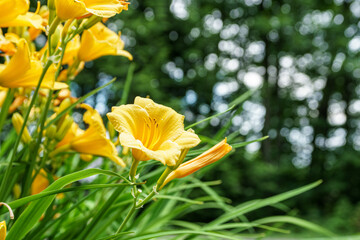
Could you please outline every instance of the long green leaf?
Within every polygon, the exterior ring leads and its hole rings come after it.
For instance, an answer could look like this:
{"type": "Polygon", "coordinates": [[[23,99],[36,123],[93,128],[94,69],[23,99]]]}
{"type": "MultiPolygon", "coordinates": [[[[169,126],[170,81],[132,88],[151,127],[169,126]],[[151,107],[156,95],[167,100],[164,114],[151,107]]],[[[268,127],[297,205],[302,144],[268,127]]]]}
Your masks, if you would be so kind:
{"type": "Polygon", "coordinates": [[[169,199],[173,200],[180,201],[193,204],[204,204],[202,203],[204,202],[200,201],[193,200],[186,198],[170,195],[164,195],[158,194],[160,195],[156,195],[156,198],[169,199]]]}
{"type": "Polygon", "coordinates": [[[135,68],[135,63],[131,63],[129,67],[125,83],[124,88],[122,92],[121,100],[116,104],[118,105],[122,105],[127,103],[128,97],[131,87],[131,85],[135,68]]]}
{"type": "Polygon", "coordinates": [[[212,119],[212,118],[220,116],[232,110],[247,99],[253,94],[254,90],[249,90],[243,94],[230,103],[229,106],[232,106],[223,112],[215,114],[207,118],[201,120],[186,127],[185,129],[188,129],[197,125],[201,123],[206,122],[212,119]]]}
{"type": "MultiPolygon", "coordinates": [[[[72,187],[63,189],[55,190],[44,192],[22,198],[9,203],[8,205],[13,209],[15,209],[28,203],[37,200],[41,198],[60,193],[75,191],[86,190],[104,188],[118,187],[123,186],[128,186],[132,184],[124,183],[120,183],[118,184],[90,184],[82,186],[72,187]]],[[[3,207],[0,211],[0,215],[6,213],[7,213],[7,209],[3,207]]]]}
{"type": "MultiPolygon", "coordinates": [[[[219,239],[224,239],[239,240],[239,237],[237,236],[231,236],[219,233],[202,231],[188,230],[177,230],[173,231],[165,231],[154,233],[152,233],[146,234],[142,236],[133,237],[129,237],[126,239],[139,240],[154,239],[158,237],[167,236],[177,235],[182,234],[193,234],[206,236],[210,236],[215,237],[219,239]]],[[[262,234],[257,234],[256,237],[265,236],[262,234]]]]}
{"type": "Polygon", "coordinates": [[[52,124],[59,120],[62,116],[76,107],[76,105],[82,102],[87,98],[95,94],[104,88],[116,81],[116,78],[113,78],[112,80],[105,84],[93,90],[81,97],[75,102],[61,112],[56,115],[56,117],[51,120],[46,124],[45,129],[49,127],[52,124]]]}
{"type": "Polygon", "coordinates": [[[277,195],[264,199],[257,200],[253,200],[239,205],[238,207],[234,208],[232,212],[226,213],[221,216],[213,221],[206,225],[203,229],[210,229],[214,226],[221,224],[237,217],[238,216],[243,215],[247,213],[263,207],[271,205],[285,200],[293,197],[309,190],[316,187],[322,183],[322,180],[319,180],[315,182],[304,186],[297,189],[293,190],[277,195]]]}
{"type": "MultiPolygon", "coordinates": [[[[243,147],[250,144],[255,142],[259,142],[264,140],[268,138],[268,136],[266,136],[253,140],[244,142],[236,143],[231,143],[231,145],[233,148],[234,149],[238,148],[243,147]]],[[[187,158],[195,156],[200,154],[206,151],[208,149],[200,149],[196,150],[193,150],[189,151],[189,152],[186,156],[187,158]]]]}
{"type": "Polygon", "coordinates": [[[207,118],[201,120],[190,125],[184,128],[186,129],[186,130],[195,126],[204,122],[209,121],[213,118],[216,117],[220,116],[232,110],[237,106],[235,105],[232,106],[223,112],[218,113],[211,116],[207,118]]]}
{"type": "MultiPolygon", "coordinates": [[[[32,228],[39,220],[41,216],[51,204],[55,197],[55,195],[51,195],[37,200],[31,203],[19,217],[13,226],[10,230],[7,236],[7,240],[21,240],[32,228]]],[[[53,183],[42,192],[47,192],[60,189],[67,185],[71,183],[94,175],[101,174],[110,176],[119,177],[119,175],[113,172],[99,169],[88,169],[80,171],[65,176],[60,178],[53,183]]]]}
{"type": "Polygon", "coordinates": [[[310,230],[324,235],[326,236],[333,237],[335,236],[335,234],[328,230],[318,225],[302,219],[290,216],[273,216],[254,221],[254,222],[259,224],[276,223],[280,222],[293,224],[310,230]]]}

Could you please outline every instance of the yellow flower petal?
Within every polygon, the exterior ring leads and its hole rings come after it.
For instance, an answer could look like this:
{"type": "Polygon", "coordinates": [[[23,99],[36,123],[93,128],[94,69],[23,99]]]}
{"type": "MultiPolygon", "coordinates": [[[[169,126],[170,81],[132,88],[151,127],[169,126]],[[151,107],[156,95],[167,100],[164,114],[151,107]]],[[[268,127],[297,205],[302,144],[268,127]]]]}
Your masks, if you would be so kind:
{"type": "Polygon", "coordinates": [[[85,7],[87,11],[95,15],[106,18],[109,18],[119,13],[123,10],[127,10],[128,6],[127,2],[123,0],[75,0],[75,2],[82,3],[84,7],[85,7]]]}
{"type": "Polygon", "coordinates": [[[3,221],[1,222],[0,223],[0,240],[5,240],[6,236],[6,230],[7,232],[6,223],[7,222],[3,221]]]}
{"type": "Polygon", "coordinates": [[[19,15],[24,14],[29,10],[29,0],[3,0],[1,1],[0,2],[0,25],[1,25],[14,19],[19,15]]]}
{"type": "Polygon", "coordinates": [[[41,16],[37,14],[31,12],[27,12],[27,13],[23,15],[19,15],[14,19],[10,21],[4,23],[0,23],[0,27],[5,27],[24,26],[29,26],[45,31],[45,29],[43,25],[42,24],[43,20],[41,16]]]}
{"type": "Polygon", "coordinates": [[[150,126],[149,115],[146,110],[136,105],[128,104],[130,105],[124,105],[117,107],[112,107],[112,112],[107,114],[107,116],[111,122],[115,129],[121,133],[129,133],[137,139],[142,140],[145,133],[150,126]]]}
{"type": "Polygon", "coordinates": [[[170,173],[168,177],[165,180],[163,185],[162,186],[166,185],[167,183],[176,178],[182,178],[187,176],[193,173],[206,166],[219,160],[223,157],[229,152],[231,151],[232,147],[228,144],[226,142],[226,137],[224,140],[220,142],[216,145],[211,148],[197,157],[182,164],[174,171],[170,173]]]}
{"type": "Polygon", "coordinates": [[[124,50],[124,43],[121,39],[119,35],[109,29],[101,23],[97,23],[92,27],[88,30],[84,31],[84,32],[81,38],[81,43],[79,51],[78,56],[81,61],[91,61],[98,58],[102,56],[111,55],[124,56],[131,60],[132,60],[132,55],[128,52],[124,50]]]}
{"type": "Polygon", "coordinates": [[[187,131],[182,133],[174,142],[178,144],[182,149],[187,148],[192,148],[198,145],[200,142],[201,141],[198,136],[192,129],[190,129],[187,131]]]}
{"type": "Polygon", "coordinates": [[[84,6],[84,4],[77,2],[76,2],[73,0],[55,0],[56,13],[58,17],[62,20],[65,20],[80,17],[86,14],[87,14],[87,12],[84,6]]]}

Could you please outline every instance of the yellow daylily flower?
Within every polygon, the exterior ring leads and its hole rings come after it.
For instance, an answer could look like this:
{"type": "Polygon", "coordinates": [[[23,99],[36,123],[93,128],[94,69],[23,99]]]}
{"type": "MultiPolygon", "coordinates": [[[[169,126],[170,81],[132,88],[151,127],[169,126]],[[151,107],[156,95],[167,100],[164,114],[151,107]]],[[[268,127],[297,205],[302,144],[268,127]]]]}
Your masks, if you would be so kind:
{"type": "Polygon", "coordinates": [[[172,166],[176,165],[176,162],[181,154],[181,150],[193,147],[200,143],[198,136],[192,130],[184,131],[184,116],[179,114],[171,108],[158,104],[147,98],[136,97],[134,104],[130,104],[112,108],[112,112],[107,114],[110,121],[114,127],[120,134],[119,138],[121,146],[132,148],[133,157],[137,160],[142,161],[153,159],[161,162],[165,165],[172,166]]]}
{"type": "Polygon", "coordinates": [[[124,56],[131,60],[132,60],[132,55],[128,52],[124,50],[124,43],[121,39],[119,35],[109,29],[102,23],[97,23],[92,27],[88,30],[84,31],[83,35],[82,35],[80,48],[78,54],[78,58],[82,61],[91,61],[102,56],[109,55],[113,55],[124,56]]]}
{"type": "Polygon", "coordinates": [[[167,183],[176,178],[182,178],[187,176],[197,171],[202,168],[219,160],[232,150],[232,147],[228,144],[226,142],[226,137],[224,140],[220,142],[216,145],[211,148],[197,157],[193,159],[181,164],[177,169],[170,173],[166,179],[161,187],[161,188],[167,184],[167,183]]]}
{"type": "MultiPolygon", "coordinates": [[[[31,57],[29,49],[28,44],[25,39],[20,39],[18,43],[18,47],[17,51],[11,59],[7,65],[0,64],[0,86],[8,88],[29,87],[36,87],[43,69],[42,62],[31,57]]],[[[52,65],[47,72],[43,80],[41,87],[46,88],[53,88],[58,89],[67,87],[67,85],[63,83],[54,83],[54,77],[56,70],[56,66],[52,65]]]]}
{"type": "Polygon", "coordinates": [[[3,221],[1,222],[0,223],[0,240],[5,240],[6,236],[7,229],[6,227],[6,223],[7,222],[3,221]]]}
{"type": "Polygon", "coordinates": [[[125,164],[122,160],[118,155],[117,151],[114,145],[110,140],[106,138],[106,130],[101,117],[97,111],[86,104],[81,104],[81,107],[87,110],[84,114],[83,119],[89,126],[85,131],[79,128],[76,124],[72,126],[63,139],[55,146],[59,149],[71,149],[77,152],[84,154],[88,154],[106,157],[125,168],[125,164]]]}
{"type": "Polygon", "coordinates": [[[124,0],[55,0],[55,4],[57,16],[62,20],[65,20],[74,18],[78,18],[86,15],[90,13],[100,17],[108,18],[113,16],[119,13],[123,10],[128,10],[128,3],[124,0]]]}
{"type": "Polygon", "coordinates": [[[30,3],[29,0],[2,0],[0,3],[0,27],[24,26],[31,26],[40,29],[45,29],[42,25],[42,20],[41,16],[35,13],[28,12],[30,3]]]}

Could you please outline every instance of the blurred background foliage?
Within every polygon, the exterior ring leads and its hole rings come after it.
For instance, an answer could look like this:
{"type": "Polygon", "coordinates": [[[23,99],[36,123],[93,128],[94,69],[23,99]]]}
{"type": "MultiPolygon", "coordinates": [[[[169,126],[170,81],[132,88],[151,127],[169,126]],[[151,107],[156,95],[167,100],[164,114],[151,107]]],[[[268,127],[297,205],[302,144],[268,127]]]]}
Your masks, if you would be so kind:
{"type": "MultiPolygon", "coordinates": [[[[236,204],[252,199],[267,197],[323,178],[324,183],[316,189],[289,201],[294,213],[339,233],[352,233],[360,231],[360,156],[360,88],[359,84],[360,74],[359,54],[360,50],[360,0],[326,0],[322,1],[298,0],[273,1],[269,0],[174,0],[170,1],[152,0],[131,0],[130,9],[107,21],[108,27],[115,31],[121,31],[127,50],[133,53],[135,68],[129,99],[130,103],[136,95],[144,96],[148,95],[157,102],[170,106],[184,114],[188,123],[194,122],[227,109],[231,101],[250,89],[254,91],[251,97],[243,103],[241,111],[234,111],[211,120],[210,124],[194,128],[198,133],[214,139],[214,135],[232,116],[231,127],[219,139],[233,133],[238,139],[249,140],[268,135],[269,139],[261,143],[254,143],[238,151],[229,158],[208,169],[205,180],[221,179],[223,184],[214,188],[222,195],[230,199],[236,204]]],[[[73,95],[78,97],[116,77],[118,82],[85,101],[93,106],[103,115],[119,102],[130,63],[123,57],[104,57],[93,62],[87,63],[85,69],[72,83],[73,95]]],[[[192,221],[212,219],[214,213],[200,212],[191,216],[192,221]]],[[[282,210],[266,209],[257,214],[267,216],[282,210]]]]}

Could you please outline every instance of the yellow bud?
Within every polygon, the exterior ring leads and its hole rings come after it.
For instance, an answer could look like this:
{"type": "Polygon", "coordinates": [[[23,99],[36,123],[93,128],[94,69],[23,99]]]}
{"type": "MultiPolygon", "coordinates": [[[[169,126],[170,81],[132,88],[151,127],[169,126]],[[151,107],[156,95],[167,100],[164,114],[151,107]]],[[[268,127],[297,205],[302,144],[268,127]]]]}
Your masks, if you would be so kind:
{"type": "Polygon", "coordinates": [[[57,27],[53,34],[51,36],[51,47],[54,51],[57,47],[61,36],[61,32],[60,27],[57,27]]]}
{"type": "MultiPolygon", "coordinates": [[[[71,102],[70,98],[67,98],[63,100],[60,105],[57,111],[55,112],[58,114],[65,110],[66,109],[70,106],[71,106],[71,102]]],[[[58,121],[57,125],[58,127],[62,125],[63,122],[67,115],[66,114],[62,116],[58,121]]]]}
{"type": "Polygon", "coordinates": [[[59,113],[63,111],[69,107],[71,106],[71,99],[69,98],[67,98],[63,100],[60,105],[57,111],[57,113],[59,113]]]}
{"type": "Polygon", "coordinates": [[[113,126],[110,121],[108,121],[107,126],[107,127],[111,141],[115,136],[116,132],[113,126]]]}
{"type": "Polygon", "coordinates": [[[50,125],[48,129],[46,131],[46,137],[50,139],[53,139],[54,138],[56,134],[57,128],[55,125],[50,125]]]}
{"type": "MultiPolygon", "coordinates": [[[[14,113],[12,117],[12,122],[16,132],[19,134],[21,130],[23,123],[24,125],[24,120],[20,114],[18,113],[14,113]]],[[[26,126],[25,127],[23,133],[21,137],[22,142],[26,144],[30,143],[31,139],[30,133],[29,132],[26,126]]]]}
{"type": "Polygon", "coordinates": [[[69,116],[67,116],[61,125],[55,136],[55,138],[57,141],[61,141],[64,137],[71,127],[73,122],[73,118],[69,116]]]}
{"type": "Polygon", "coordinates": [[[13,188],[13,192],[15,199],[18,199],[20,196],[21,192],[21,188],[19,184],[15,184],[13,188]]]}
{"type": "Polygon", "coordinates": [[[87,162],[91,161],[93,159],[93,155],[89,154],[80,154],[80,159],[87,162]]]}
{"type": "Polygon", "coordinates": [[[67,20],[63,28],[61,34],[61,38],[63,42],[65,38],[66,37],[70,26],[72,26],[73,20],[74,19],[70,19],[68,20],[67,20]]]}
{"type": "Polygon", "coordinates": [[[86,22],[85,21],[82,27],[85,30],[90,28],[102,20],[102,17],[96,16],[97,15],[93,15],[89,18],[88,18],[86,22]]]}
{"type": "Polygon", "coordinates": [[[187,176],[197,171],[202,168],[219,160],[232,150],[232,147],[228,144],[226,143],[227,139],[225,137],[225,139],[214,146],[197,157],[184,163],[180,164],[178,168],[174,171],[173,171],[168,175],[163,183],[160,187],[159,189],[160,189],[167,184],[167,183],[176,178],[182,178],[187,176]]]}

